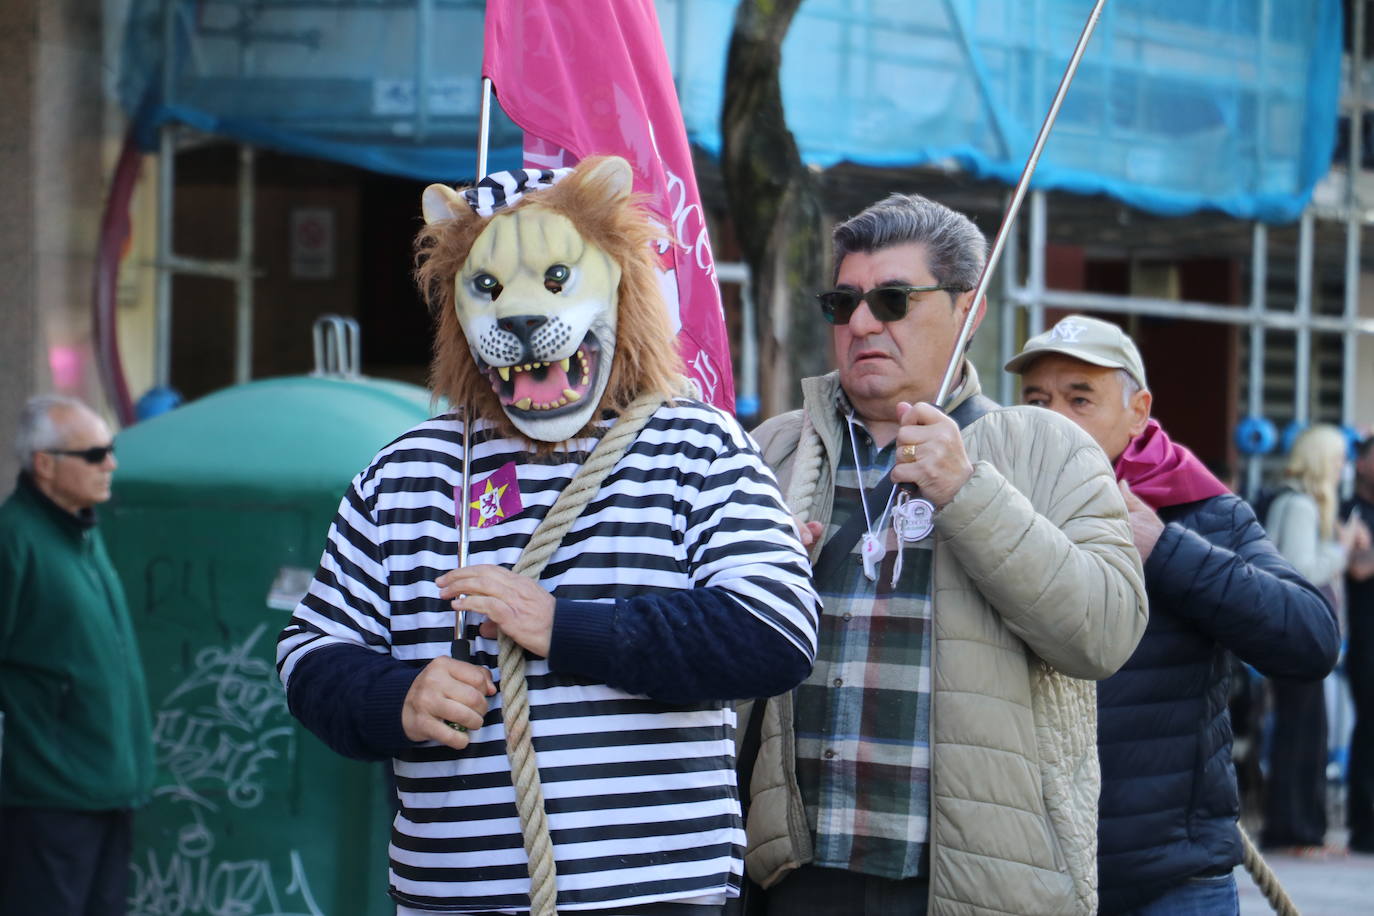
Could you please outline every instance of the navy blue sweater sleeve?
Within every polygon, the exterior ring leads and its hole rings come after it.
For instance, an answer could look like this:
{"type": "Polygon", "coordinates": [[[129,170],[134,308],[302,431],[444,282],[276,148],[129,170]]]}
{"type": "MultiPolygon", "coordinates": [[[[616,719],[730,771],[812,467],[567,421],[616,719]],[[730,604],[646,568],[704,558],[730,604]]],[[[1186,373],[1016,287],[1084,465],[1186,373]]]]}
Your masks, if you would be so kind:
{"type": "Polygon", "coordinates": [[[386,759],[417,745],[405,736],[402,726],[402,708],[410,686],[422,670],[361,646],[334,644],[313,650],[300,658],[290,679],[287,696],[289,709],[306,727],[332,749],[345,756],[367,760],[386,759]]]}
{"type": "Polygon", "coordinates": [[[779,695],[800,683],[810,671],[811,660],[780,632],[746,611],[724,588],[706,587],[617,600],[615,604],[557,599],[549,660],[550,669],[592,678],[628,692],[642,694],[664,702],[687,703],[779,695]]]}
{"type": "Polygon", "coordinates": [[[1225,495],[1160,513],[1168,524],[1144,566],[1152,614],[1163,613],[1189,620],[1266,676],[1314,679],[1324,677],[1334,665],[1340,647],[1336,618],[1323,596],[1280,555],[1244,501],[1232,495],[1225,495]]]}

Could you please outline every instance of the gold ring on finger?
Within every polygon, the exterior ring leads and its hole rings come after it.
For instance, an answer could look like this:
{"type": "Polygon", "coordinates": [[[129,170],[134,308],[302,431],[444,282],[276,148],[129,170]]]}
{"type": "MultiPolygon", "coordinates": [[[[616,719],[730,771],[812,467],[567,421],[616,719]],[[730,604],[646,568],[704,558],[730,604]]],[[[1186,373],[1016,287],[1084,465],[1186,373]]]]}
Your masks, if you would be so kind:
{"type": "Polygon", "coordinates": [[[916,456],[916,446],[913,444],[906,444],[900,447],[900,456],[906,460],[913,460],[916,456]]]}

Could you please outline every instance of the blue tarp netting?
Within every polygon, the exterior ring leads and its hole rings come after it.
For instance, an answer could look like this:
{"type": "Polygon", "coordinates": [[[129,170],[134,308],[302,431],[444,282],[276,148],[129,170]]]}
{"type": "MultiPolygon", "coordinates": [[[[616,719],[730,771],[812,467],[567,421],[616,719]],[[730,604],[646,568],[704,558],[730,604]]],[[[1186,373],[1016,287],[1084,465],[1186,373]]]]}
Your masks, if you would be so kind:
{"type": "MultiPolygon", "coordinates": [[[[1036,187],[1105,194],[1155,213],[1174,215],[1205,208],[1277,222],[1294,219],[1331,163],[1341,82],[1340,0],[1258,3],[1253,0],[1109,0],[1036,174],[1036,187]]],[[[257,0],[182,0],[168,23],[160,0],[133,0],[121,76],[121,96],[150,145],[155,125],[170,119],[252,143],[428,180],[454,180],[474,173],[484,3],[479,0],[257,0]],[[170,92],[162,93],[161,63],[169,34],[174,51],[170,92]],[[416,82],[429,87],[420,106],[416,82]]],[[[1016,181],[1088,13],[1092,0],[805,0],[783,46],[783,88],[788,122],[807,161],[824,167],[842,161],[889,166],[952,161],[977,176],[1016,181]]],[[[712,154],[720,152],[719,117],[735,0],[656,0],[691,139],[712,154]]],[[[492,168],[517,165],[520,132],[497,112],[492,135],[492,168]]]]}
{"type": "MultiPolygon", "coordinates": [[[[475,0],[131,0],[118,88],[144,149],[156,148],[156,127],[170,121],[276,150],[343,162],[374,171],[429,180],[469,180],[475,171],[480,94],[484,1],[475,0]],[[163,59],[171,59],[170,78],[164,82],[163,59]]],[[[491,169],[519,166],[521,132],[499,110],[494,112],[490,141],[491,169]]]]}

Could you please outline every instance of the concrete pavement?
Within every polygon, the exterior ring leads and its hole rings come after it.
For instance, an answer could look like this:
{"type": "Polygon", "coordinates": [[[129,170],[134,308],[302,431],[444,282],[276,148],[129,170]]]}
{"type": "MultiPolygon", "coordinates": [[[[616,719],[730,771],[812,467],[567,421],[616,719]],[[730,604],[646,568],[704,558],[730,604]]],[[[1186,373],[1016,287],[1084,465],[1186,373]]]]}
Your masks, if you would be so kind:
{"type": "MultiPolygon", "coordinates": [[[[1303,916],[1374,916],[1374,855],[1353,854],[1321,860],[1305,859],[1268,853],[1265,859],[1303,916]]],[[[1241,916],[1267,916],[1273,911],[1253,879],[1243,867],[1238,867],[1235,874],[1240,898],[1241,916]]]]}

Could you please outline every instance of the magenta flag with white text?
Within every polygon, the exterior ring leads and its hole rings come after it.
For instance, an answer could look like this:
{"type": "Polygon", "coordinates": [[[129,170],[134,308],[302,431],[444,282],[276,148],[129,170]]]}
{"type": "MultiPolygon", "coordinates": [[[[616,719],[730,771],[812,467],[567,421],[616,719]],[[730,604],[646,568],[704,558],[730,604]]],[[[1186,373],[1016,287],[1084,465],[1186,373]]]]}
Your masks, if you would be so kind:
{"type": "Polygon", "coordinates": [[[678,335],[678,346],[691,376],[700,384],[704,399],[732,413],[735,405],[729,349],[714,262],[694,174],[685,128],[652,0],[489,0],[487,5],[483,73],[492,80],[502,109],[525,131],[524,155],[526,168],[558,168],[590,156],[613,154],[627,158],[635,175],[635,190],[649,196],[648,204],[666,229],[659,249],[664,297],[678,335]]]}

